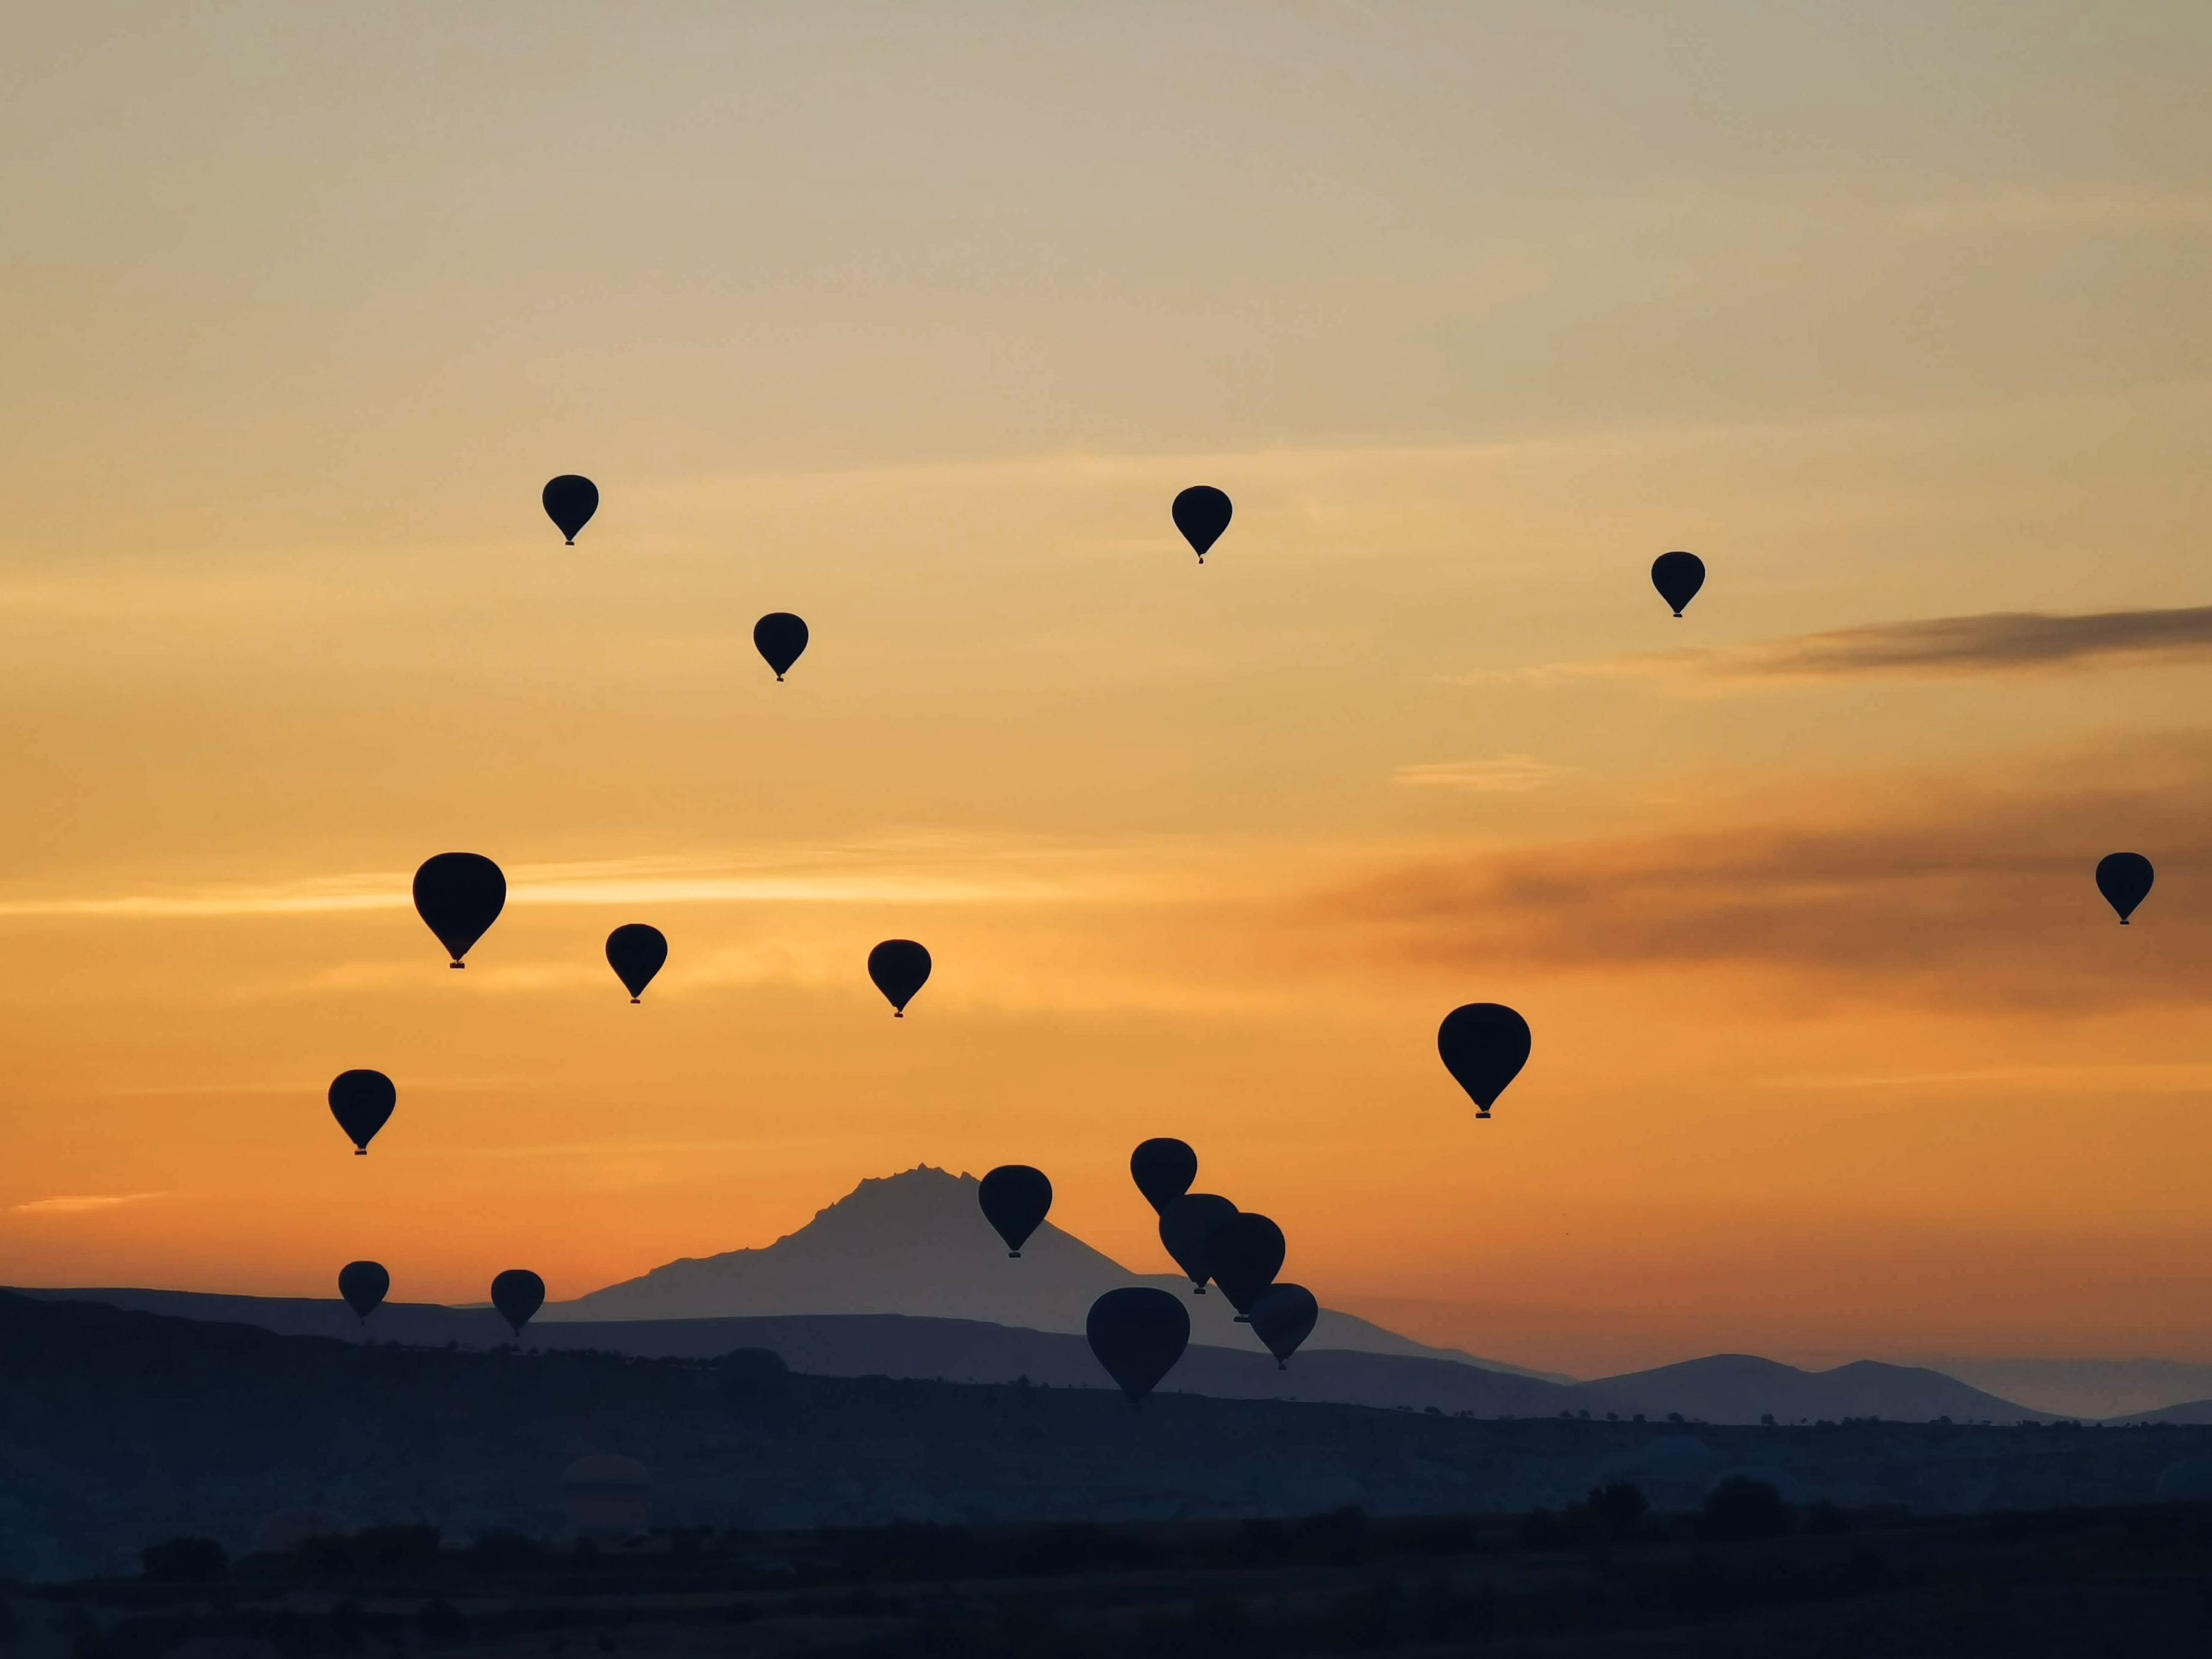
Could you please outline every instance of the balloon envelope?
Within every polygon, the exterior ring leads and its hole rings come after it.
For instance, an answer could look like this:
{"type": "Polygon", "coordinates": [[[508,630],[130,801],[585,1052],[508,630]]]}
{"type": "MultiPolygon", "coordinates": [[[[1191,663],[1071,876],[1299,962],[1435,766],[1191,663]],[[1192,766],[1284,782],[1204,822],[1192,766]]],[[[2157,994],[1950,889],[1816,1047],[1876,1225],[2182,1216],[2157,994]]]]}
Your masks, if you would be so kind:
{"type": "Polygon", "coordinates": [[[1529,1056],[1533,1040],[1527,1023],[1516,1011],[1498,1003],[1479,1003],[1460,1006],[1446,1017],[1438,1030],[1437,1048],[1445,1066],[1479,1107],[1478,1116],[1487,1118],[1496,1099],[1520,1073],[1529,1056]]]}
{"type": "Polygon", "coordinates": [[[360,1319],[365,1321],[385,1299],[390,1286],[390,1273],[379,1263],[370,1261],[357,1261],[347,1264],[338,1272],[337,1283],[340,1296],[360,1319]]]}
{"type": "Polygon", "coordinates": [[[517,1334],[542,1306],[546,1294],[544,1281],[536,1273],[524,1269],[508,1269],[496,1275],[490,1286],[490,1297],[495,1307],[517,1334]]]}
{"type": "Polygon", "coordinates": [[[1018,1257],[1023,1244],[1045,1219],[1052,1200],[1052,1184],[1042,1172],[1028,1165],[1000,1166],[987,1173],[979,1185],[979,1201],[982,1212],[1006,1244],[1011,1256],[1018,1257]]]}
{"type": "Polygon", "coordinates": [[[1237,1213],[1236,1206],[1225,1198],[1208,1194],[1187,1194],[1170,1201],[1160,1212],[1159,1231],[1162,1245],[1197,1287],[1195,1293],[1202,1294],[1205,1283],[1212,1274],[1210,1242],[1214,1231],[1237,1213]]]}
{"type": "Polygon", "coordinates": [[[805,649],[810,637],[807,623],[795,614],[778,612],[762,617],[754,626],[753,638],[757,650],[773,670],[779,682],[805,649]]]}
{"type": "Polygon", "coordinates": [[[1286,1368],[1285,1363],[1313,1330],[1319,1313],[1316,1301],[1310,1291],[1300,1285],[1286,1283],[1273,1285],[1256,1299],[1249,1311],[1250,1326],[1279,1361],[1279,1369],[1286,1368]]]}
{"type": "Polygon", "coordinates": [[[1086,1335],[1095,1357],[1133,1403],[1147,1395],[1181,1358],[1189,1340],[1189,1317],[1179,1298],[1156,1287],[1124,1287],[1106,1292],[1091,1305],[1086,1321],[1086,1335]]]}
{"type": "Polygon", "coordinates": [[[2155,875],[2151,861],[2139,853],[2118,853],[2105,856],[2095,868],[2095,880],[2098,890],[2116,911],[2122,925],[2128,925],[2131,914],[2149,894],[2155,875]]]}
{"type": "Polygon", "coordinates": [[[578,475],[562,475],[548,481],[540,497],[545,511],[562,532],[568,544],[573,545],[574,538],[595,514],[600,501],[598,488],[589,478],[578,475]]]}
{"type": "Polygon", "coordinates": [[[1199,485],[1184,489],[1174,498],[1170,513],[1176,526],[1195,550],[1200,562],[1230,524],[1234,508],[1227,494],[1212,486],[1199,485]]]}
{"type": "Polygon", "coordinates": [[[501,914],[507,895],[507,882],[498,866],[488,858],[471,853],[445,853],[426,860],[413,878],[413,898],[419,915],[448,952],[453,968],[501,914]]]}
{"type": "Polygon", "coordinates": [[[1212,1232],[1206,1243],[1207,1261],[1214,1281],[1241,1315],[1249,1316],[1252,1306],[1279,1273],[1285,1254],[1285,1241],[1280,1229],[1269,1218],[1255,1212],[1240,1212],[1220,1223],[1212,1232]]]}
{"type": "Polygon", "coordinates": [[[1157,1212],[1188,1192],[1196,1176],[1198,1163],[1195,1152],[1186,1142],[1172,1138],[1152,1138],[1138,1145],[1130,1159],[1131,1174],[1138,1188],[1157,1212]]]}
{"type": "Polygon", "coordinates": [[[879,943],[870,953],[866,968],[872,980],[893,1006],[896,1017],[902,1017],[903,1008],[927,982],[932,969],[932,959],[926,947],[912,940],[893,939],[879,943]]]}
{"type": "Polygon", "coordinates": [[[330,1085],[326,1097],[334,1118],[356,1146],[357,1155],[365,1155],[369,1142],[389,1119],[396,1105],[396,1089],[387,1076],[375,1070],[355,1069],[341,1073],[330,1085]]]}
{"type": "Polygon", "coordinates": [[[1706,576],[1705,563],[1694,554],[1680,550],[1663,553],[1655,561],[1650,573],[1654,586],[1678,617],[1701,588],[1706,576]]]}
{"type": "Polygon", "coordinates": [[[659,930],[647,924],[635,923],[618,927],[607,938],[605,952],[611,966],[630,994],[633,1004],[640,1000],[643,991],[664,965],[667,956],[667,942],[659,930]]]}

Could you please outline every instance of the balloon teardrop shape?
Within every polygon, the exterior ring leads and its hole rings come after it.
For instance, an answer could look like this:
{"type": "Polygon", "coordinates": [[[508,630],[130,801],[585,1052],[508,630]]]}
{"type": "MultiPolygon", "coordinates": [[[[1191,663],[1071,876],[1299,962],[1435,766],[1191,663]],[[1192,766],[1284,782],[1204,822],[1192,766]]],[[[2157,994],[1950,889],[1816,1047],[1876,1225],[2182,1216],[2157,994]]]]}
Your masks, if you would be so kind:
{"type": "Polygon", "coordinates": [[[562,533],[567,544],[573,545],[576,536],[592,518],[599,504],[599,491],[592,480],[580,475],[561,475],[546,483],[541,498],[545,512],[562,533]]]}
{"type": "Polygon", "coordinates": [[[2136,853],[2115,853],[2104,857],[2096,866],[2094,878],[2100,892],[2117,913],[2122,926],[2129,925],[2130,915],[2149,894],[2154,880],[2154,870],[2148,858],[2136,853]]]}
{"type": "Polygon", "coordinates": [[[1206,1241],[1207,1266],[1215,1282],[1242,1317],[1249,1317],[1253,1305],[1280,1272],[1287,1246],[1279,1227],[1263,1214],[1241,1212],[1216,1226],[1206,1241]]]}
{"type": "Polygon", "coordinates": [[[640,922],[620,926],[609,935],[605,946],[607,961],[629,994],[632,1003],[640,1002],[643,992],[665,963],[669,951],[665,938],[658,928],[640,922]]]}
{"type": "Polygon", "coordinates": [[[1132,1177],[1139,1189],[1157,1212],[1188,1192],[1195,1178],[1198,1166],[1196,1153],[1186,1142],[1172,1138],[1153,1138],[1142,1142],[1133,1150],[1130,1162],[1132,1177]]]}
{"type": "Polygon", "coordinates": [[[1206,554],[1229,526],[1234,510],[1229,496],[1219,489],[1206,484],[1185,489],[1176,496],[1171,506],[1171,516],[1176,526],[1195,551],[1201,564],[1206,554]]]}
{"type": "Polygon", "coordinates": [[[507,895],[507,881],[496,863],[479,854],[457,852],[438,854],[425,861],[414,876],[412,892],[417,913],[448,951],[453,969],[463,968],[462,958],[501,914],[507,895]]]}
{"type": "Polygon", "coordinates": [[[1679,550],[1662,553],[1654,562],[1650,571],[1653,584],[1677,618],[1700,590],[1707,575],[1703,560],[1692,553],[1679,550]]]}
{"type": "Polygon", "coordinates": [[[1052,1202],[1052,1186],[1047,1176],[1031,1166],[1010,1165],[995,1168],[985,1175],[979,1186],[979,1204],[984,1216],[1006,1244],[1011,1257],[1018,1258],[1024,1243],[1044,1221],[1052,1202]]]}
{"type": "Polygon", "coordinates": [[[920,944],[911,940],[894,939],[881,942],[871,951],[866,965],[870,978],[893,1006],[895,1017],[902,1017],[903,1009],[929,978],[933,965],[929,951],[920,944]]]}
{"type": "Polygon", "coordinates": [[[1086,1336],[1095,1357],[1133,1403],[1143,1401],[1182,1358],[1189,1340],[1189,1316],[1178,1297],[1151,1286],[1133,1286],[1109,1291],[1093,1302],[1086,1318],[1086,1336]]]}
{"type": "Polygon", "coordinates": [[[396,1090],[390,1079],[379,1071],[355,1068],[340,1073],[330,1085],[327,1094],[329,1107],[340,1127],[354,1143],[357,1155],[365,1156],[370,1141],[391,1116],[396,1104],[396,1090]]]}
{"type": "Polygon", "coordinates": [[[338,1294],[363,1322],[382,1304],[390,1288],[390,1275],[385,1267],[374,1261],[353,1261],[342,1267],[337,1277],[338,1294]]]}
{"type": "Polygon", "coordinates": [[[1296,1284],[1280,1283],[1272,1285],[1257,1298],[1249,1311],[1249,1324],[1279,1362],[1279,1369],[1286,1369],[1286,1361],[1316,1327],[1318,1312],[1317,1302],[1310,1291],[1296,1284]]]}
{"type": "Polygon", "coordinates": [[[495,1276],[490,1286],[490,1298],[496,1310],[519,1336],[520,1330],[541,1308],[545,1297],[545,1285],[538,1274],[527,1269],[506,1269],[495,1276]]]}
{"type": "Polygon", "coordinates": [[[1437,1035],[1438,1052],[1447,1069],[1478,1106],[1478,1117],[1488,1118],[1495,1101],[1523,1068],[1531,1051],[1532,1036],[1527,1023],[1517,1012],[1498,1003],[1476,1003],[1456,1008],[1443,1019],[1437,1035]]]}
{"type": "Polygon", "coordinates": [[[1215,1231],[1237,1214],[1237,1206],[1224,1197],[1208,1194],[1187,1194],[1170,1201],[1161,1212],[1158,1230],[1164,1249],[1193,1281],[1195,1294],[1203,1294],[1206,1283],[1212,1275],[1211,1242],[1215,1231]]]}
{"type": "Polygon", "coordinates": [[[775,672],[779,683],[805,649],[811,637],[805,621],[793,613],[775,612],[763,616],[755,625],[752,636],[757,651],[775,672]]]}

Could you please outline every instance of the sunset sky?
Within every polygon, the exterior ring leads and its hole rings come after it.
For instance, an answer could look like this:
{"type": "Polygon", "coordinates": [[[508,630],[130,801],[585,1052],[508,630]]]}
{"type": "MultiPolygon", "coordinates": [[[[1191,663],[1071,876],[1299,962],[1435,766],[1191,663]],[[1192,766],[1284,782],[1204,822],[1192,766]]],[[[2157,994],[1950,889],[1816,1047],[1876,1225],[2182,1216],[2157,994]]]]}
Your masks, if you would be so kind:
{"type": "Polygon", "coordinates": [[[17,15],[0,57],[0,1281],[325,1294],[346,1259],[384,1261],[398,1299],[480,1300],[494,1271],[532,1265],[566,1298],[671,1259],[770,1243],[869,1175],[1026,1161],[1051,1174],[1056,1222],[1137,1269],[1168,1269],[1125,1160],[1146,1135],[1193,1141],[1201,1182],[1285,1226],[1288,1279],[1414,1336],[1589,1376],[1728,1350],[1795,1359],[2212,1354],[2212,9],[2201,4],[1255,4],[66,6],[17,15]],[[450,848],[496,858],[514,884],[507,915],[455,975],[407,902],[413,867],[450,848]],[[1483,1123],[1436,1060],[1440,1017],[1470,1000],[1511,1003],[1534,1029],[1529,1067],[1483,1123]],[[352,1158],[322,1093],[349,1066],[389,1072],[400,1106],[367,1159],[352,1158]],[[871,944],[922,939],[937,974],[900,1022],[865,978],[871,944]],[[1175,492],[1203,481],[1233,495],[1236,522],[1201,568],[1168,521],[1175,492]],[[632,1008],[599,951],[631,920],[667,933],[670,965],[632,1008]],[[2099,856],[2124,848],[2156,860],[2157,889],[2124,931],[2090,883],[2099,856]],[[780,686],[749,640],[765,611],[802,613],[814,643],[780,686]],[[598,480],[600,514],[568,549],[538,495],[561,471],[598,480]],[[1680,622],[1645,574],[1678,546],[1712,573],[1680,622]]]}

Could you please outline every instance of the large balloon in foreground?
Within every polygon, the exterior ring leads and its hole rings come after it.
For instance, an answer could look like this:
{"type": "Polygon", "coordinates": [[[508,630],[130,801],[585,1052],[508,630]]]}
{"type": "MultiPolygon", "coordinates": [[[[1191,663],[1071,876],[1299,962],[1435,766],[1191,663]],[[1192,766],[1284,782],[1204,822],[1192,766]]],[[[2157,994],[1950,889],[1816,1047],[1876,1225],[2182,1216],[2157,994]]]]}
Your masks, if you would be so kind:
{"type": "Polygon", "coordinates": [[[926,947],[912,940],[893,939],[881,942],[871,951],[866,965],[870,978],[894,1007],[895,1017],[902,1017],[903,1009],[927,981],[932,970],[932,959],[926,947]]]}
{"type": "Polygon", "coordinates": [[[802,618],[792,613],[776,612],[763,616],[756,623],[752,636],[757,648],[780,681],[806,648],[810,636],[808,627],[802,618]]]}
{"type": "Polygon", "coordinates": [[[1214,1280],[1243,1318],[1249,1316],[1255,1303],[1273,1281],[1282,1267],[1286,1248],[1283,1233],[1270,1218],[1255,1212],[1240,1212],[1216,1226],[1206,1243],[1207,1263],[1214,1280]]]}
{"type": "Polygon", "coordinates": [[[507,879],[490,859],[471,853],[445,853],[426,860],[415,875],[412,891],[418,914],[448,951],[453,969],[463,968],[463,957],[501,914],[507,895],[507,879]]]}
{"type": "Polygon", "coordinates": [[[1252,1328],[1279,1361],[1279,1369],[1286,1369],[1286,1361],[1312,1331],[1317,1320],[1318,1308],[1315,1297],[1304,1287],[1293,1284],[1275,1284],[1261,1295],[1249,1312],[1252,1328]]]}
{"type": "Polygon", "coordinates": [[[667,941],[659,930],[647,924],[632,923],[617,927],[609,936],[605,945],[607,961],[630,994],[632,1003],[640,1002],[643,991],[664,965],[668,953],[667,941]]]}
{"type": "Polygon", "coordinates": [[[1456,1008],[1443,1019],[1437,1035],[1438,1051],[1447,1069],[1478,1106],[1478,1117],[1488,1118],[1494,1101],[1522,1071],[1531,1052],[1532,1036],[1526,1021],[1515,1010],[1496,1003],[1476,1003],[1456,1008]]]}
{"type": "Polygon", "coordinates": [[[355,1313],[363,1322],[383,1303],[391,1285],[387,1269],[373,1261],[357,1261],[347,1264],[338,1272],[337,1283],[340,1296],[355,1313]]]}
{"type": "Polygon", "coordinates": [[[1235,1204],[1222,1196],[1206,1194],[1188,1194],[1170,1202],[1161,1212],[1158,1230],[1163,1246],[1194,1284],[1194,1294],[1203,1294],[1205,1283],[1212,1276],[1211,1241],[1215,1231],[1238,1213],[1235,1204]]]}
{"type": "Polygon", "coordinates": [[[357,1155],[365,1157],[369,1142],[389,1119],[396,1104],[396,1090],[389,1078],[377,1070],[353,1069],[340,1073],[330,1085],[327,1095],[330,1109],[342,1129],[354,1143],[357,1155]]]}
{"type": "Polygon", "coordinates": [[[1110,1290],[1091,1304],[1086,1321],[1086,1334],[1094,1355],[1133,1404],[1146,1396],[1182,1356],[1189,1339],[1189,1317],[1180,1300],[1170,1293],[1147,1285],[1110,1290]]]}
{"type": "Polygon", "coordinates": [[[2151,861],[2139,853],[2118,853],[2105,856],[2095,868],[2095,882],[2099,890],[2117,913],[2122,925],[2128,925],[2132,912],[2148,897],[2155,877],[2151,861]]]}
{"type": "Polygon", "coordinates": [[[1007,1245],[1010,1257],[1019,1258],[1022,1245],[1044,1220],[1052,1202],[1052,1184],[1042,1171],[1026,1165],[1000,1166],[987,1173],[979,1185],[979,1202],[983,1214],[1007,1245]]]}
{"type": "Polygon", "coordinates": [[[1188,1192],[1195,1177],[1199,1163],[1194,1151],[1187,1143],[1174,1138],[1153,1138],[1139,1144],[1129,1160],[1133,1179],[1147,1202],[1158,1212],[1188,1192]]]}
{"type": "Polygon", "coordinates": [[[1227,494],[1212,486],[1199,485],[1184,489],[1176,495],[1170,508],[1174,523],[1196,552],[1200,562],[1229,526],[1234,508],[1227,494]]]}
{"type": "Polygon", "coordinates": [[[495,1309],[517,1334],[543,1305],[546,1290],[541,1277],[530,1270],[516,1268],[504,1271],[496,1275],[490,1286],[490,1298],[495,1309]]]}
{"type": "Polygon", "coordinates": [[[545,511],[562,533],[568,544],[573,545],[574,538],[595,514],[599,503],[599,491],[591,479],[579,475],[562,475],[553,478],[545,485],[541,498],[545,511]]]}
{"type": "Polygon", "coordinates": [[[1687,551],[1670,551],[1659,556],[1651,568],[1651,580],[1677,618],[1703,586],[1706,572],[1701,558],[1687,551]]]}

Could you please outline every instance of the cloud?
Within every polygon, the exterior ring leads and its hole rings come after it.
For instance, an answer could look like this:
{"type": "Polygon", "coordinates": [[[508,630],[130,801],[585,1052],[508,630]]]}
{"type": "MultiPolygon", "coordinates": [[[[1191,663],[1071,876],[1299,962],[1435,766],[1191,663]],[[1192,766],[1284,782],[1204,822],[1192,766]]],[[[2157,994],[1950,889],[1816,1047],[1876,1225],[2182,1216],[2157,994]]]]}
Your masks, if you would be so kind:
{"type": "Polygon", "coordinates": [[[1489,760],[1431,763],[1399,767],[1393,777],[1395,783],[1414,787],[1451,788],[1487,793],[1519,793],[1534,789],[1558,778],[1572,773],[1576,769],[1545,763],[1524,755],[1508,755],[1489,760]]]}
{"type": "Polygon", "coordinates": [[[75,1214],[106,1209],[147,1200],[167,1195],[160,1191],[123,1194],[94,1194],[57,1196],[25,1202],[12,1206],[14,1212],[23,1214],[75,1214]]]}

